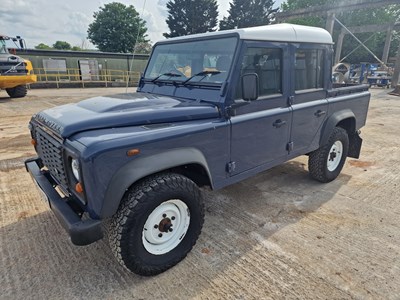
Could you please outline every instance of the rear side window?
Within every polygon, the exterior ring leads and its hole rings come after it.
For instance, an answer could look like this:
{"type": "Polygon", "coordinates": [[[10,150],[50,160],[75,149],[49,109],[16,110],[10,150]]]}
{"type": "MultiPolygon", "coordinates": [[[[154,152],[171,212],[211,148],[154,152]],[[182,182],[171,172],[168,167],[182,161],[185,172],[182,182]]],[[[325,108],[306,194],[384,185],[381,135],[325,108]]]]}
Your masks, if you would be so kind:
{"type": "Polygon", "coordinates": [[[297,91],[302,90],[324,88],[323,75],[323,50],[313,49],[296,49],[295,64],[295,90],[297,91]]]}
{"type": "MultiPolygon", "coordinates": [[[[282,50],[274,48],[247,48],[246,52],[243,59],[241,69],[241,75],[252,73],[256,73],[259,78],[259,95],[263,96],[282,93],[282,50]]],[[[239,83],[237,90],[236,99],[241,98],[241,84],[239,83]]]]}

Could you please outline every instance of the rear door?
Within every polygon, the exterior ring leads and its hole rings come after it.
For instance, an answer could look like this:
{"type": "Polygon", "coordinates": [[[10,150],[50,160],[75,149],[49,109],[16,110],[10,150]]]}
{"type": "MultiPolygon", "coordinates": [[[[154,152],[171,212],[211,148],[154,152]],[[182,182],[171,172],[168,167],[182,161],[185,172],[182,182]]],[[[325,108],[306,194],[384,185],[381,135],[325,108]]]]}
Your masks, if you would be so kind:
{"type": "MultiPolygon", "coordinates": [[[[289,83],[283,76],[288,70],[288,65],[284,63],[288,54],[286,44],[258,42],[246,42],[241,68],[240,74],[256,73],[259,78],[259,97],[258,99],[236,109],[235,115],[231,117],[231,162],[235,166],[230,170],[232,175],[238,174],[262,165],[264,165],[287,156],[287,144],[290,136],[291,120],[291,109],[287,102],[289,83]]],[[[244,102],[241,98],[241,82],[239,77],[236,87],[235,103],[244,102]]]]}
{"type": "Polygon", "coordinates": [[[292,59],[295,63],[291,65],[292,83],[292,101],[293,116],[290,143],[291,141],[290,150],[295,154],[304,154],[311,149],[317,149],[319,140],[318,137],[322,126],[327,116],[328,104],[326,91],[329,78],[325,75],[329,72],[329,66],[330,60],[326,58],[329,52],[328,48],[321,45],[300,44],[292,48],[292,59]]]}

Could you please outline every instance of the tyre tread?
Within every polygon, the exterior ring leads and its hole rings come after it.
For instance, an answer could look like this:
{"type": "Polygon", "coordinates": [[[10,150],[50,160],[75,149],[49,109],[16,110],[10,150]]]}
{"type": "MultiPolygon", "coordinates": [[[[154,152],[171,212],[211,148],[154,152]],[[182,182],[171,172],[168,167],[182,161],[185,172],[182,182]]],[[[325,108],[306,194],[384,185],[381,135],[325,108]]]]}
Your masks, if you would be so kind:
{"type": "MultiPolygon", "coordinates": [[[[347,131],[340,127],[335,127],[330,136],[327,143],[316,150],[310,153],[308,163],[309,173],[312,178],[323,183],[329,182],[335,179],[336,177],[327,176],[326,171],[326,161],[328,153],[333,143],[340,138],[347,139],[347,148],[344,144],[343,155],[346,158],[348,150],[348,140],[347,131]]],[[[341,170],[344,164],[344,160],[342,164],[337,167],[341,170]]]]}
{"type": "Polygon", "coordinates": [[[200,191],[195,184],[189,179],[179,174],[171,173],[162,173],[146,178],[127,191],[116,214],[110,220],[108,224],[108,235],[110,247],[118,262],[127,269],[139,275],[150,276],[161,273],[175,265],[186,257],[195,244],[200,233],[204,220],[204,208],[200,191]],[[200,212],[200,228],[191,237],[189,250],[183,253],[178,257],[169,263],[161,266],[150,266],[143,264],[139,258],[135,256],[135,253],[129,253],[128,241],[130,228],[126,224],[130,222],[146,205],[147,195],[151,193],[162,193],[168,189],[184,188],[191,191],[196,198],[200,200],[195,202],[200,212]]]}
{"type": "Polygon", "coordinates": [[[7,88],[6,91],[8,95],[12,98],[20,98],[25,97],[27,93],[27,89],[26,85],[20,85],[13,88],[7,88]]]}

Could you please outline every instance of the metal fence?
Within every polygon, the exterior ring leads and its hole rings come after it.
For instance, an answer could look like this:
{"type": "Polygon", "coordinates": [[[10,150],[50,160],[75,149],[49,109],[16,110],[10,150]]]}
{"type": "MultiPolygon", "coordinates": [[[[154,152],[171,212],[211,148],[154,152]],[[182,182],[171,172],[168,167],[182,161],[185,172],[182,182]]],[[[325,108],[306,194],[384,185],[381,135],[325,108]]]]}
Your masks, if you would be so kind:
{"type": "Polygon", "coordinates": [[[51,69],[35,68],[34,71],[35,75],[37,75],[37,83],[43,83],[56,84],[58,89],[60,84],[79,84],[84,87],[90,83],[96,83],[101,84],[107,86],[115,84],[124,85],[136,85],[140,78],[140,72],[132,72],[120,70],[100,70],[94,73],[87,73],[83,74],[80,69],[69,68],[65,70],[61,71],[58,69],[51,69]]]}

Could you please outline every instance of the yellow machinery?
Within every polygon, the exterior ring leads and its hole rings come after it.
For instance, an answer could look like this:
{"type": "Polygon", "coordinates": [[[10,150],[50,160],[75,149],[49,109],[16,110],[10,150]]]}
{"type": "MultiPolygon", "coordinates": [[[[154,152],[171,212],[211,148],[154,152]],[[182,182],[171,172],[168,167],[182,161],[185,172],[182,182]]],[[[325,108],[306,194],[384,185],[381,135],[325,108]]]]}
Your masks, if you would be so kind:
{"type": "Polygon", "coordinates": [[[5,89],[8,94],[11,98],[17,98],[24,97],[27,93],[27,84],[31,83],[36,82],[36,75],[33,74],[33,68],[31,62],[15,55],[11,54],[8,50],[6,44],[6,40],[10,40],[14,42],[19,48],[24,48],[24,40],[19,37],[13,38],[6,36],[0,35],[0,89],[5,89]],[[19,44],[18,46],[17,41],[19,44]]]}

